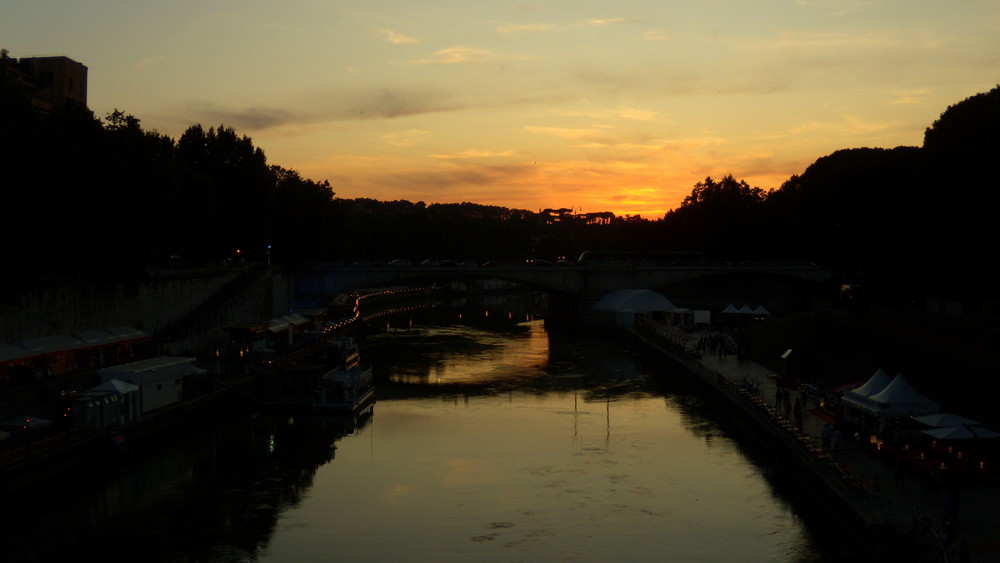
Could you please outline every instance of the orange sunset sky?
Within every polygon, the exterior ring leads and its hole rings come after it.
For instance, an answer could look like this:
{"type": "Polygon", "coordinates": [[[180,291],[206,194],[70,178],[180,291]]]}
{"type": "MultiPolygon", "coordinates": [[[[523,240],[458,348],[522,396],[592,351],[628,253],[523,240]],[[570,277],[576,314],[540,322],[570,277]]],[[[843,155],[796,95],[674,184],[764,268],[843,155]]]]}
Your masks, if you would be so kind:
{"type": "Polygon", "coordinates": [[[14,57],[65,55],[89,67],[89,105],[100,118],[117,108],[141,118],[143,126],[177,138],[191,124],[231,126],[264,150],[270,162],[331,183],[338,196],[435,202],[474,202],[529,209],[564,207],[656,218],[678,205],[698,180],[731,174],[765,190],[776,187],[820,157],[840,148],[921,145],[924,131],[949,105],[1000,83],[1000,4],[994,0],[947,2],[923,0],[741,0],[489,2],[451,1],[271,1],[88,2],[7,0],[0,24],[0,44],[14,57]]]}

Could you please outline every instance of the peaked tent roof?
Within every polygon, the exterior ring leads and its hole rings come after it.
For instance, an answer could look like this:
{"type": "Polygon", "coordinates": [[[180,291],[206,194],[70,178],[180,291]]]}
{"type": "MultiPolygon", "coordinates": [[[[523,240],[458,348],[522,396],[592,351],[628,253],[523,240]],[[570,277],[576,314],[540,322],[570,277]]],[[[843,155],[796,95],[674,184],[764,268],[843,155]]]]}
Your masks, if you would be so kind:
{"type": "Polygon", "coordinates": [[[868,397],[878,393],[885,389],[892,381],[885,371],[879,367],[869,380],[859,387],[853,390],[855,394],[868,397]]]}
{"type": "Polygon", "coordinates": [[[592,308],[596,310],[631,313],[657,311],[671,311],[677,309],[667,298],[660,294],[649,290],[639,289],[624,289],[610,292],[600,299],[592,308]]]}
{"type": "Polygon", "coordinates": [[[940,403],[926,398],[919,394],[901,375],[897,375],[889,385],[879,393],[873,395],[869,398],[878,404],[879,411],[892,416],[933,414],[940,411],[940,403]]]}
{"type": "Polygon", "coordinates": [[[738,311],[738,313],[743,314],[753,314],[753,310],[747,305],[743,305],[738,311]]]}
{"type": "Polygon", "coordinates": [[[730,304],[722,311],[722,313],[727,314],[734,314],[739,312],[739,311],[734,305],[730,304]]]}
{"type": "Polygon", "coordinates": [[[772,314],[762,305],[760,305],[752,312],[756,315],[770,316],[772,314]]]}
{"type": "Polygon", "coordinates": [[[854,389],[844,390],[842,394],[842,401],[847,404],[876,415],[878,411],[878,405],[869,397],[884,390],[891,382],[889,377],[883,369],[879,368],[869,379],[868,381],[854,389]]]}
{"type": "Polygon", "coordinates": [[[1000,437],[999,433],[980,427],[968,425],[957,425],[955,426],[941,427],[922,431],[922,432],[935,438],[944,440],[963,439],[988,438],[993,438],[1000,437]]]}
{"type": "Polygon", "coordinates": [[[938,413],[927,415],[914,417],[915,421],[937,428],[944,427],[966,425],[976,425],[980,422],[955,414],[949,413],[938,413]]]}

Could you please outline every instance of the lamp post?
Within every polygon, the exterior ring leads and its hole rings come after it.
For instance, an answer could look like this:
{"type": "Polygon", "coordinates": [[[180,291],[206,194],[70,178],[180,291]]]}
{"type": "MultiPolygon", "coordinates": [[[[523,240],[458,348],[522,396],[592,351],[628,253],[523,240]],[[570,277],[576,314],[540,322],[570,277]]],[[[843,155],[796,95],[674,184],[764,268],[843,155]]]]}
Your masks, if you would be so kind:
{"type": "Polygon", "coordinates": [[[793,351],[792,349],[788,349],[780,356],[783,361],[782,383],[792,380],[790,378],[790,357],[793,351]]]}

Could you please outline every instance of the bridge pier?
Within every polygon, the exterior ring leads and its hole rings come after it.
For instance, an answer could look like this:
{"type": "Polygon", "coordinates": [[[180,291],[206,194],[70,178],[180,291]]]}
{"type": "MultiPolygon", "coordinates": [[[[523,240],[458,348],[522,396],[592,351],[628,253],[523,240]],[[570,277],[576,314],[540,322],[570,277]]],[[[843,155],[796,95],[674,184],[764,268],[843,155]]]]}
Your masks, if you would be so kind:
{"type": "Polygon", "coordinates": [[[572,325],[577,323],[581,319],[580,310],[581,305],[579,297],[562,292],[552,291],[548,293],[548,310],[545,316],[545,321],[547,325],[558,326],[572,325]]]}

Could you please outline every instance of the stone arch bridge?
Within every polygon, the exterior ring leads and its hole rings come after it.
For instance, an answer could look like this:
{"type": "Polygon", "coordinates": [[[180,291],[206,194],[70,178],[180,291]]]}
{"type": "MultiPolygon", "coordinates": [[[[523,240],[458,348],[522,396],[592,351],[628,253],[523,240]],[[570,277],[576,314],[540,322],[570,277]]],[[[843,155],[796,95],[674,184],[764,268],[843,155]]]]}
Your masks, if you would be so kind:
{"type": "MultiPolygon", "coordinates": [[[[553,306],[568,313],[596,303],[605,294],[618,289],[648,289],[660,291],[677,304],[695,306],[689,301],[699,301],[701,306],[711,306],[707,301],[739,300],[744,295],[747,303],[757,295],[798,295],[795,300],[811,299],[817,288],[832,277],[830,270],[807,264],[778,265],[772,264],[701,264],[658,266],[644,266],[629,264],[588,263],[584,264],[543,266],[530,264],[501,266],[318,266],[311,271],[299,274],[295,277],[293,302],[299,307],[311,307],[328,303],[336,295],[367,288],[489,279],[508,280],[548,292],[553,306]]],[[[781,307],[758,296],[755,304],[763,304],[773,312],[781,307]]]]}

